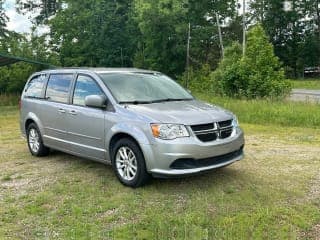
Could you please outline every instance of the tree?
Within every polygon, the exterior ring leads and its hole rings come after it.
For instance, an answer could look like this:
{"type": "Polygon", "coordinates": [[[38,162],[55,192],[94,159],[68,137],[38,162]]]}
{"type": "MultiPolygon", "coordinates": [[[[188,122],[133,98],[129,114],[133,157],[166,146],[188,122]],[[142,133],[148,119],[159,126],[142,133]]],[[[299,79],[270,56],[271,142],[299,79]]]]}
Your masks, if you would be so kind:
{"type": "Polygon", "coordinates": [[[292,8],[287,11],[284,10],[283,1],[273,0],[257,0],[255,1],[251,1],[250,8],[251,6],[250,16],[252,22],[260,22],[266,31],[270,39],[274,46],[276,55],[284,62],[288,69],[292,69],[292,75],[289,70],[287,72],[295,77],[300,77],[303,73],[304,66],[315,66],[320,65],[320,25],[319,0],[310,0],[306,1],[292,0],[292,8]]]}
{"type": "MultiPolygon", "coordinates": [[[[185,70],[186,58],[186,51],[188,27],[189,21],[191,25],[191,32],[190,61],[193,69],[202,71],[202,65],[209,66],[209,69],[214,69],[217,65],[220,57],[220,50],[218,34],[218,30],[216,22],[215,14],[219,13],[221,20],[236,18],[237,13],[235,0],[229,0],[225,1],[221,0],[214,1],[206,0],[185,0],[181,1],[175,0],[134,0],[135,20],[139,27],[141,34],[138,41],[138,52],[136,52],[134,62],[136,66],[155,69],[176,77],[182,74],[185,70]]],[[[226,42],[239,38],[237,31],[235,20],[229,26],[222,29],[226,42]]]]}
{"type": "Polygon", "coordinates": [[[201,69],[203,64],[208,64],[211,69],[215,69],[217,66],[221,57],[221,48],[219,45],[219,41],[218,28],[216,18],[216,14],[218,14],[220,22],[222,26],[222,34],[224,45],[228,45],[237,40],[240,40],[242,32],[241,29],[237,11],[237,0],[218,0],[214,1],[206,0],[189,0],[188,15],[193,26],[192,32],[191,51],[191,55],[199,65],[192,65],[201,69]]]}
{"type": "MultiPolygon", "coordinates": [[[[28,36],[15,33],[10,33],[3,45],[4,48],[0,51],[10,55],[24,57],[24,58],[36,60],[53,64],[57,64],[57,57],[50,51],[46,42],[45,36],[38,36],[33,32],[28,36]]],[[[0,69],[0,94],[5,92],[10,93],[20,93],[24,86],[27,79],[33,72],[41,70],[47,66],[38,65],[22,62],[17,63],[6,66],[2,66],[0,69]]]]}
{"type": "Polygon", "coordinates": [[[134,65],[138,67],[148,68],[161,71],[174,76],[180,74],[184,71],[185,63],[185,59],[187,31],[187,26],[188,22],[187,17],[187,9],[185,5],[186,1],[179,1],[175,0],[171,1],[163,0],[136,0],[134,6],[135,16],[134,18],[139,28],[140,34],[138,41],[138,50],[135,54],[134,65]]]}
{"type": "Polygon", "coordinates": [[[33,7],[41,12],[34,20],[35,24],[47,23],[51,29],[50,35],[52,50],[59,54],[61,65],[66,66],[133,66],[158,70],[175,77],[179,76],[185,71],[188,22],[191,22],[191,64],[195,71],[202,68],[203,63],[211,69],[216,67],[220,58],[220,48],[218,38],[218,30],[215,15],[219,14],[221,22],[227,19],[235,18],[229,26],[223,28],[224,39],[226,43],[239,38],[240,30],[237,18],[236,0],[219,0],[215,1],[207,0],[185,0],[181,1],[175,0],[92,0],[64,0],[40,0],[37,5],[32,1],[25,1],[19,0],[20,12],[29,12],[33,7]]]}
{"type": "Polygon", "coordinates": [[[3,4],[3,0],[0,0],[0,45],[1,43],[8,35],[8,30],[6,30],[6,24],[8,20],[7,16],[5,14],[2,6],[3,4]]]}
{"type": "Polygon", "coordinates": [[[135,27],[130,21],[129,17],[131,13],[131,1],[120,0],[116,1],[110,0],[66,0],[67,7],[59,11],[53,19],[49,20],[49,25],[51,29],[51,44],[55,52],[59,53],[61,64],[64,66],[108,66],[112,67],[123,66],[132,66],[132,62],[134,47],[135,35],[136,37],[135,27]]]}
{"type": "Polygon", "coordinates": [[[261,25],[257,25],[248,32],[246,55],[242,58],[241,51],[241,47],[239,43],[235,43],[226,49],[224,58],[217,69],[212,75],[213,82],[213,86],[218,86],[220,87],[219,91],[223,94],[230,96],[253,98],[276,97],[283,97],[290,91],[290,85],[285,79],[283,70],[281,67],[279,60],[274,54],[273,46],[268,41],[268,39],[261,25]]]}
{"type": "Polygon", "coordinates": [[[47,22],[48,18],[56,14],[62,7],[62,2],[64,1],[58,0],[42,0],[38,1],[28,0],[17,0],[17,4],[18,8],[17,9],[20,13],[24,14],[33,11],[38,10],[39,14],[32,20],[34,20],[36,24],[42,24],[47,22]]]}

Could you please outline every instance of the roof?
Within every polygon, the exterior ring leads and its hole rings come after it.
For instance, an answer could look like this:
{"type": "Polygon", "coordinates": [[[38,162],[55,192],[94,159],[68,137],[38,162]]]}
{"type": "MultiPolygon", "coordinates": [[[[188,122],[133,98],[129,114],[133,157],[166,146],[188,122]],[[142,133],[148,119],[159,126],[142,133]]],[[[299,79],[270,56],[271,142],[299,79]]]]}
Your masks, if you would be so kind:
{"type": "Polygon", "coordinates": [[[44,72],[60,72],[79,71],[89,71],[97,73],[110,73],[115,72],[120,73],[118,72],[129,73],[157,73],[156,71],[140,69],[136,68],[106,68],[96,67],[98,68],[90,67],[69,67],[65,68],[58,68],[46,70],[41,71],[44,72]]]}
{"type": "Polygon", "coordinates": [[[38,61],[37,61],[30,59],[15,56],[11,56],[4,54],[0,53],[0,67],[10,65],[20,61],[30,63],[42,65],[46,66],[50,68],[54,68],[56,66],[51,65],[51,64],[38,61]]]}
{"type": "Polygon", "coordinates": [[[91,70],[98,73],[111,72],[135,72],[144,73],[148,73],[155,72],[151,70],[147,70],[135,68],[92,68],[91,70]]]}

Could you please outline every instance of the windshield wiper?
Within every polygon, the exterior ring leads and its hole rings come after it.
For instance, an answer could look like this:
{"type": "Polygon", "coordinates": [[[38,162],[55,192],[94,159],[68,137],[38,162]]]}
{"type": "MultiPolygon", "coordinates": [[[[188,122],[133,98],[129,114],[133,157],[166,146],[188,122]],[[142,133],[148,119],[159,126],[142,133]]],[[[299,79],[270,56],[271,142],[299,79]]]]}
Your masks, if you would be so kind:
{"type": "Polygon", "coordinates": [[[119,104],[131,104],[135,105],[140,104],[145,104],[158,103],[162,102],[177,101],[186,101],[195,100],[192,98],[167,98],[165,99],[160,99],[148,101],[139,100],[129,101],[120,101],[119,104]]]}
{"type": "Polygon", "coordinates": [[[131,104],[135,105],[140,104],[150,104],[154,102],[152,101],[145,101],[136,100],[132,101],[120,101],[119,104],[131,104]]]}
{"type": "Polygon", "coordinates": [[[177,101],[186,101],[195,100],[192,98],[168,98],[164,99],[160,99],[151,101],[155,103],[162,102],[177,101]]]}

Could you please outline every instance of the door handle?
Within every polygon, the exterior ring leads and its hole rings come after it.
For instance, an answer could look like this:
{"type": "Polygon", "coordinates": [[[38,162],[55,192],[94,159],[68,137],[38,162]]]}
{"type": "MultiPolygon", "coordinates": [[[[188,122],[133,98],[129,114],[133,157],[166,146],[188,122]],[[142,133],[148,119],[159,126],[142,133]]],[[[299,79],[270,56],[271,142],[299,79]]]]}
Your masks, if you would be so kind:
{"type": "Polygon", "coordinates": [[[70,110],[70,112],[69,113],[73,115],[77,115],[77,112],[74,110],[70,110]]]}
{"type": "Polygon", "coordinates": [[[59,109],[58,112],[61,113],[65,113],[66,112],[65,109],[59,109]]]}

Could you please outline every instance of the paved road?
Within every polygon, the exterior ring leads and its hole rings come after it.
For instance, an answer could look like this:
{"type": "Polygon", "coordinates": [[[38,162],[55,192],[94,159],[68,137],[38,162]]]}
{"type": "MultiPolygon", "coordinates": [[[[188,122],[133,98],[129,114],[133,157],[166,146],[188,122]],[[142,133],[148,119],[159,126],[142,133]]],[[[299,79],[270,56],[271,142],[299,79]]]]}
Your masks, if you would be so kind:
{"type": "Polygon", "coordinates": [[[320,103],[320,90],[316,90],[300,89],[293,89],[290,95],[290,99],[294,101],[308,101],[320,103]]]}

